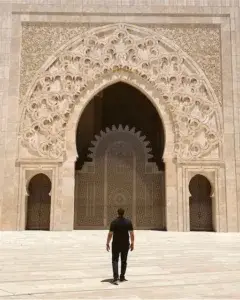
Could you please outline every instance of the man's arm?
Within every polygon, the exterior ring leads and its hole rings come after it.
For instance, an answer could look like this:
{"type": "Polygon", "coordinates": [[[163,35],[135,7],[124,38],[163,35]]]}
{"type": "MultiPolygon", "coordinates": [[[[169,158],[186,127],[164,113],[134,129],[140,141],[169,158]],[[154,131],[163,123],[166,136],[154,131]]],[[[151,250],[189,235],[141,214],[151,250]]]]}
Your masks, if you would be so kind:
{"type": "Polygon", "coordinates": [[[113,235],[114,228],[112,227],[114,227],[113,223],[111,223],[109,232],[107,238],[106,246],[106,250],[109,251],[110,249],[110,245],[109,245],[113,235]]]}
{"type": "Polygon", "coordinates": [[[135,239],[134,235],[134,231],[130,231],[130,236],[131,244],[130,248],[132,252],[134,249],[134,237],[135,239]]]}
{"type": "Polygon", "coordinates": [[[130,248],[132,252],[134,249],[134,242],[135,238],[134,233],[132,222],[130,222],[129,230],[131,243],[130,248]]]}
{"type": "MultiPolygon", "coordinates": [[[[110,230],[107,237],[107,240],[106,244],[107,248],[109,247],[110,250],[110,246],[109,245],[111,241],[113,234],[112,230],[111,232],[110,230]]],[[[107,250],[109,251],[108,248],[107,250]]]]}

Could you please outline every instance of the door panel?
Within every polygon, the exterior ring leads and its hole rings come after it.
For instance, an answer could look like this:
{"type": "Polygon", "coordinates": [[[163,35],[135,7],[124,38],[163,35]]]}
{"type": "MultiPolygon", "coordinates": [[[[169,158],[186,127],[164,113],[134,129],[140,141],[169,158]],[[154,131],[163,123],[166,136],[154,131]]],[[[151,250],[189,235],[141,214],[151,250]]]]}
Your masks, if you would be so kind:
{"type": "Polygon", "coordinates": [[[27,224],[26,229],[33,230],[50,230],[50,220],[51,200],[51,196],[49,195],[51,187],[51,183],[49,179],[46,175],[42,174],[38,174],[32,178],[29,184],[29,192],[27,212],[27,224]]]}
{"type": "Polygon", "coordinates": [[[125,210],[127,218],[131,219],[135,228],[142,229],[164,229],[165,225],[165,186],[164,173],[158,170],[156,163],[148,161],[148,152],[151,150],[147,148],[148,143],[143,141],[139,136],[134,134],[134,130],[118,130],[106,131],[96,144],[96,148],[91,148],[92,153],[90,157],[92,158],[92,162],[86,162],[81,170],[77,170],[75,176],[75,213],[74,229],[93,228],[103,228],[107,229],[112,220],[117,217],[117,209],[121,207],[125,210]]]}
{"type": "Polygon", "coordinates": [[[200,175],[196,175],[190,182],[189,188],[192,196],[189,198],[190,212],[190,231],[213,231],[212,218],[212,207],[211,190],[211,186],[209,182],[206,177],[200,175]]]}

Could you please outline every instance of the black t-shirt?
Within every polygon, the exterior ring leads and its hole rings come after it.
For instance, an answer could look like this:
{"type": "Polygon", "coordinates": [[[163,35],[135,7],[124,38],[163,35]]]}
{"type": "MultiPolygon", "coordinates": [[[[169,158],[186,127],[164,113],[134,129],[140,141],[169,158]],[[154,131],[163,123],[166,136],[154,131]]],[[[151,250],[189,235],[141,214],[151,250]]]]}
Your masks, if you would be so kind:
{"type": "Polygon", "coordinates": [[[110,229],[111,232],[113,232],[113,242],[112,242],[114,246],[124,247],[125,246],[129,246],[129,231],[133,231],[133,226],[131,221],[123,217],[119,217],[117,218],[111,222],[110,229]]]}

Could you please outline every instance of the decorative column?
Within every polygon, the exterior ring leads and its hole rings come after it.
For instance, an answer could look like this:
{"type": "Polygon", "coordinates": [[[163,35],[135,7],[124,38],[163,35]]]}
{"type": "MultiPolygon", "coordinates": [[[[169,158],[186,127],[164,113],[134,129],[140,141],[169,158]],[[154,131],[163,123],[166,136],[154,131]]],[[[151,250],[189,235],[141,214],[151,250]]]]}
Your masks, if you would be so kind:
{"type": "Polygon", "coordinates": [[[184,204],[184,197],[185,193],[183,186],[184,188],[185,181],[184,174],[182,166],[178,163],[178,165],[176,165],[177,179],[177,186],[178,192],[177,190],[178,209],[178,231],[189,231],[187,230],[186,221],[186,208],[184,204]]]}
{"type": "Polygon", "coordinates": [[[66,131],[66,141],[68,141],[66,144],[66,150],[67,156],[60,169],[59,180],[60,195],[59,208],[60,220],[59,224],[54,228],[57,230],[74,230],[74,210],[75,188],[75,164],[77,156],[76,143],[76,137],[75,137],[77,126],[77,121],[76,124],[72,124],[66,131]]]}
{"type": "Polygon", "coordinates": [[[177,186],[177,168],[176,164],[173,160],[173,158],[166,158],[165,161],[165,171],[166,193],[166,218],[167,230],[170,231],[178,231],[178,207],[177,186]]]}
{"type": "Polygon", "coordinates": [[[73,230],[74,228],[74,204],[75,182],[75,160],[68,160],[62,165],[61,172],[60,180],[59,184],[61,188],[60,208],[59,206],[60,211],[61,219],[59,224],[55,226],[55,230],[73,230]]]}
{"type": "Polygon", "coordinates": [[[218,232],[227,232],[228,228],[227,227],[227,206],[226,191],[227,187],[225,184],[225,169],[223,165],[219,167],[218,172],[216,172],[216,180],[217,184],[215,192],[215,197],[217,197],[218,201],[218,210],[216,213],[216,222],[217,226],[216,227],[218,232]]]}

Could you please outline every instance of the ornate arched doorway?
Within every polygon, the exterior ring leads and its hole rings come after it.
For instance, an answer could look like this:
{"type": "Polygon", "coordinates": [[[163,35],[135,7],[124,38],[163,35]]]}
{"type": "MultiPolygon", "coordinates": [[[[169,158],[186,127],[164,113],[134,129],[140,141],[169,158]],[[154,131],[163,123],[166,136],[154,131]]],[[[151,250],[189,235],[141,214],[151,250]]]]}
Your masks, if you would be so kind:
{"type": "Polygon", "coordinates": [[[44,174],[36,174],[30,181],[28,187],[29,197],[28,195],[27,210],[27,220],[26,229],[31,230],[50,230],[50,222],[51,202],[51,198],[50,194],[51,188],[51,182],[49,178],[44,174]]]}
{"type": "Polygon", "coordinates": [[[189,199],[190,210],[190,231],[213,231],[212,200],[212,189],[211,184],[207,178],[203,175],[197,174],[190,181],[189,186],[189,190],[191,195],[189,199]]]}
{"type": "Polygon", "coordinates": [[[116,216],[116,212],[119,207],[125,208],[127,216],[131,218],[136,228],[147,229],[165,229],[166,225],[165,218],[165,185],[163,156],[164,148],[164,132],[162,123],[157,112],[149,100],[137,89],[127,84],[119,82],[105,89],[95,96],[86,108],[79,122],[76,138],[77,142],[78,158],[76,163],[75,186],[75,229],[84,228],[107,228],[112,220],[116,216]]]}
{"type": "MultiPolygon", "coordinates": [[[[43,158],[49,161],[62,163],[59,172],[59,178],[60,186],[56,217],[56,222],[52,222],[56,228],[73,229],[75,173],[74,166],[77,157],[76,140],[76,132],[80,116],[84,114],[85,108],[97,94],[108,86],[120,81],[130,84],[138,89],[147,96],[155,107],[164,124],[165,134],[165,144],[164,155],[167,202],[166,217],[168,230],[183,230],[185,214],[184,206],[188,200],[183,191],[188,188],[187,184],[181,187],[181,177],[183,173],[182,164],[187,165],[189,161],[201,161],[218,162],[221,157],[222,123],[222,111],[212,87],[201,68],[184,52],[172,41],[149,29],[129,24],[112,24],[90,30],[85,33],[74,38],[65,45],[44,64],[37,74],[25,97],[20,131],[21,135],[19,150],[19,156],[31,160],[33,156],[43,158]]],[[[22,179],[21,184],[23,189],[24,182],[22,179]]],[[[135,111],[139,110],[137,105],[135,111]]]]}

